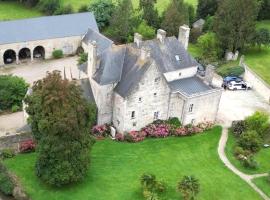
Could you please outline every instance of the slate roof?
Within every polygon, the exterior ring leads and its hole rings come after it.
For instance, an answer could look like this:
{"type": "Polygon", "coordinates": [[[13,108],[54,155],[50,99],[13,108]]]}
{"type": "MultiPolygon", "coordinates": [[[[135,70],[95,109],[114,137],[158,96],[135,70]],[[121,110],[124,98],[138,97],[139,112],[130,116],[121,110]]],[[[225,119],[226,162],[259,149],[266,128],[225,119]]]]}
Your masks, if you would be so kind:
{"type": "Polygon", "coordinates": [[[85,13],[80,13],[64,15],[54,16],[50,16],[27,19],[20,20],[6,21],[0,22],[0,44],[5,44],[23,42],[56,38],[60,38],[74,36],[82,36],[90,29],[99,32],[97,24],[95,18],[93,14],[89,12],[85,13]]]}
{"type": "Polygon", "coordinates": [[[195,76],[194,77],[186,78],[170,82],[168,82],[168,84],[172,92],[179,92],[187,96],[190,96],[199,93],[203,93],[208,91],[213,90],[213,88],[207,85],[199,78],[195,76]]]}
{"type": "MultiPolygon", "coordinates": [[[[149,48],[151,53],[151,58],[156,61],[155,62],[158,66],[161,72],[164,73],[174,71],[181,69],[187,68],[198,65],[198,64],[194,58],[190,55],[175,37],[166,37],[164,41],[164,43],[162,43],[157,39],[150,40],[146,41],[143,41],[141,45],[143,47],[149,48]],[[180,57],[180,61],[176,61],[176,55],[180,57]]],[[[133,43],[132,46],[134,47],[137,45],[133,43]]]]}
{"type": "Polygon", "coordinates": [[[94,80],[100,84],[103,85],[119,82],[121,78],[122,71],[124,65],[126,68],[126,64],[124,64],[124,60],[126,57],[125,55],[126,51],[126,47],[124,46],[118,47],[114,45],[113,45],[101,54],[98,58],[98,63],[97,61],[98,69],[94,75],[94,80]]]}
{"type": "Polygon", "coordinates": [[[97,54],[99,55],[103,52],[113,44],[113,41],[109,39],[103,35],[101,34],[97,31],[90,29],[89,28],[86,34],[83,38],[83,42],[87,44],[92,41],[96,41],[97,45],[97,54]]]}
{"type": "Polygon", "coordinates": [[[130,92],[136,85],[150,66],[152,62],[151,59],[147,59],[143,61],[140,58],[139,53],[134,51],[134,49],[127,48],[125,59],[123,65],[124,66],[122,71],[121,78],[120,82],[117,85],[115,89],[116,92],[123,97],[127,97],[130,92]]]}

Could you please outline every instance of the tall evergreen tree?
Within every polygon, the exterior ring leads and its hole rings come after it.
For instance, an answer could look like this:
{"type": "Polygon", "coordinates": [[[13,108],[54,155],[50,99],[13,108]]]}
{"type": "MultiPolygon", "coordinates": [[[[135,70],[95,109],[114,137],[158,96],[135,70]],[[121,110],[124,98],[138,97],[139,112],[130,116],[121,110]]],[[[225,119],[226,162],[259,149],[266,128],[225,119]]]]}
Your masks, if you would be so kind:
{"type": "Polygon", "coordinates": [[[118,4],[112,15],[112,17],[110,21],[110,27],[107,31],[107,33],[115,42],[122,43],[127,41],[129,36],[133,29],[132,24],[133,8],[131,0],[121,0],[118,4]]]}
{"type": "Polygon", "coordinates": [[[178,35],[179,27],[180,26],[184,24],[189,24],[188,6],[185,4],[183,0],[171,0],[171,1],[164,13],[164,17],[163,21],[161,25],[162,28],[167,31],[168,35],[173,35],[177,36],[178,35]]]}
{"type": "Polygon", "coordinates": [[[218,0],[200,0],[198,1],[197,10],[197,17],[198,19],[202,18],[205,19],[208,15],[213,16],[217,10],[218,6],[218,0]]]}
{"type": "Polygon", "coordinates": [[[146,21],[148,25],[157,28],[159,28],[160,24],[160,21],[157,9],[155,7],[156,0],[140,0],[139,3],[139,7],[142,11],[142,18],[146,21]]]}
{"type": "Polygon", "coordinates": [[[258,15],[259,5],[258,0],[223,0],[219,5],[218,10],[215,17],[214,26],[214,30],[217,34],[217,36],[221,43],[223,49],[233,51],[239,50],[244,47],[245,43],[249,41],[252,37],[255,32],[257,15],[258,15]]]}
{"type": "Polygon", "coordinates": [[[83,179],[86,175],[90,160],[89,161],[90,151],[93,141],[89,133],[89,123],[92,115],[96,113],[90,113],[90,108],[87,104],[86,100],[82,98],[81,91],[78,86],[71,82],[62,79],[60,73],[55,71],[42,80],[36,82],[33,87],[33,94],[27,97],[26,101],[28,105],[27,111],[30,116],[30,123],[33,129],[34,135],[37,141],[38,146],[37,151],[36,171],[41,180],[48,184],[59,186],[79,181],[83,179]]]}

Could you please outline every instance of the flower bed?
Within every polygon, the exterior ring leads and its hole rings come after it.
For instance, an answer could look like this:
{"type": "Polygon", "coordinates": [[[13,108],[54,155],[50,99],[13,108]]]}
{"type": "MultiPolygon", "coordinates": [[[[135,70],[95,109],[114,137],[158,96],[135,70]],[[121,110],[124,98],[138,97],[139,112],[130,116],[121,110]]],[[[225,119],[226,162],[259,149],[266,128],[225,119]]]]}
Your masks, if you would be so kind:
{"type": "Polygon", "coordinates": [[[199,124],[195,126],[191,125],[184,126],[176,128],[174,125],[169,124],[164,121],[159,120],[158,122],[154,122],[141,129],[140,131],[132,131],[125,134],[117,133],[116,136],[116,141],[123,141],[132,142],[134,143],[143,141],[146,137],[153,138],[164,138],[170,136],[180,137],[183,136],[190,136],[196,134],[198,134],[210,129],[214,126],[214,123],[210,122],[204,122],[199,124]]]}
{"type": "Polygon", "coordinates": [[[20,153],[26,153],[31,152],[35,150],[36,145],[32,139],[24,141],[19,144],[19,149],[20,153]]]}
{"type": "Polygon", "coordinates": [[[99,139],[110,135],[110,125],[106,124],[102,125],[97,125],[92,128],[91,133],[94,136],[99,139]]]}

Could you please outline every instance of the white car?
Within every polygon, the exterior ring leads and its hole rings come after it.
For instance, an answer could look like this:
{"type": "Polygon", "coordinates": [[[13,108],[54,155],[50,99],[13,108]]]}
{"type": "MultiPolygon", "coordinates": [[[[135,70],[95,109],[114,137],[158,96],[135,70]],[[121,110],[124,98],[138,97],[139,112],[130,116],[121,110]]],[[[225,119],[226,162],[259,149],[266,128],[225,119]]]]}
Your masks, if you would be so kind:
{"type": "Polygon", "coordinates": [[[242,81],[240,82],[232,81],[230,82],[229,82],[228,86],[227,86],[229,90],[248,90],[252,89],[251,83],[250,85],[248,82],[242,81]]]}

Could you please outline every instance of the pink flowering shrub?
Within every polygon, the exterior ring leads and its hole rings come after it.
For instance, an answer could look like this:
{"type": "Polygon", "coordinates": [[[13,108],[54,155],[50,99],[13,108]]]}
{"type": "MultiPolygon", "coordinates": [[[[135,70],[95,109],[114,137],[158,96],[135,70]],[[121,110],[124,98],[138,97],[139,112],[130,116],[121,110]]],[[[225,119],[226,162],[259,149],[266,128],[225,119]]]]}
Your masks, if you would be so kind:
{"type": "Polygon", "coordinates": [[[106,125],[97,125],[93,127],[91,131],[92,135],[96,136],[97,137],[105,137],[109,135],[110,133],[110,129],[109,125],[105,124],[106,125]]]}
{"type": "Polygon", "coordinates": [[[118,141],[124,141],[124,135],[120,133],[117,133],[115,136],[115,140],[118,141]]]}
{"type": "Polygon", "coordinates": [[[34,151],[36,146],[33,140],[31,139],[29,140],[24,141],[19,144],[19,151],[22,153],[26,153],[34,151]]]}
{"type": "Polygon", "coordinates": [[[125,140],[129,142],[133,142],[134,143],[139,142],[144,140],[146,136],[146,133],[143,131],[132,131],[128,133],[125,135],[125,140]]]}
{"type": "Polygon", "coordinates": [[[162,138],[166,137],[170,135],[170,125],[164,123],[160,123],[158,124],[151,124],[142,129],[146,134],[148,136],[146,137],[162,138]]]}
{"type": "Polygon", "coordinates": [[[187,128],[183,127],[179,128],[178,128],[175,130],[173,135],[176,136],[187,136],[188,135],[188,131],[187,128]]]}

